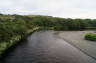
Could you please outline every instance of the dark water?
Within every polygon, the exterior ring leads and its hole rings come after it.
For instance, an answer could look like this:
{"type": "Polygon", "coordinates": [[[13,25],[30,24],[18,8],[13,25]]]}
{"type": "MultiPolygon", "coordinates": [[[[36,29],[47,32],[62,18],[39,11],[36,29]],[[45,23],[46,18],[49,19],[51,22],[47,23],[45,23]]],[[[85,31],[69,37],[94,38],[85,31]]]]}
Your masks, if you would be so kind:
{"type": "Polygon", "coordinates": [[[96,63],[96,61],[82,52],[80,51],[76,48],[66,42],[61,39],[60,39],[54,35],[52,34],[55,32],[51,31],[39,31],[41,32],[37,32],[33,34],[27,38],[27,41],[26,41],[15,48],[14,50],[7,54],[8,55],[4,58],[3,58],[1,63],[96,63]]]}

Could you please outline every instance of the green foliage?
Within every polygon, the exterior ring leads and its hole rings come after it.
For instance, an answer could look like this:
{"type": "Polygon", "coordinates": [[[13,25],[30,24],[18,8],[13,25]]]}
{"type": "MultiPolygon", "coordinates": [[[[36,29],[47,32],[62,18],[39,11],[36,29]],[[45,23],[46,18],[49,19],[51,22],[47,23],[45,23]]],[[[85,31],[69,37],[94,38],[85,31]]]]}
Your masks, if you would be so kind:
{"type": "Polygon", "coordinates": [[[52,27],[54,25],[52,19],[51,21],[52,18],[44,16],[37,16],[33,18],[33,25],[40,26],[48,27],[52,27]]]}
{"type": "Polygon", "coordinates": [[[85,36],[86,41],[87,40],[96,41],[96,34],[94,33],[87,33],[85,36]]]}
{"type": "MultiPolygon", "coordinates": [[[[0,52],[1,50],[1,49],[4,50],[4,48],[2,49],[3,45],[5,47],[9,47],[8,46],[13,44],[16,43],[16,42],[18,38],[18,41],[27,35],[31,33],[34,29],[34,28],[39,29],[37,28],[41,29],[45,29],[58,30],[80,30],[91,29],[89,28],[94,29],[92,28],[96,29],[96,19],[90,20],[92,19],[75,19],[67,18],[69,19],[61,18],[54,17],[48,16],[42,16],[38,15],[34,16],[35,15],[30,16],[32,15],[27,16],[15,15],[8,15],[0,14],[0,52]],[[7,43],[7,46],[6,45],[7,43]]],[[[92,40],[95,38],[91,38],[92,40]]]]}
{"type": "Polygon", "coordinates": [[[34,28],[35,27],[43,27],[44,29],[48,28],[46,29],[51,29],[51,28],[55,30],[81,30],[90,29],[88,28],[94,29],[92,28],[96,29],[96,21],[94,18],[93,20],[89,19],[75,19],[67,18],[69,19],[61,18],[54,17],[48,16],[39,16],[41,15],[37,16],[39,15],[35,16],[31,16],[33,17],[29,16],[14,15],[5,15],[1,14],[0,17],[0,42],[7,42],[13,37],[16,35],[20,35],[21,37],[25,37],[23,36],[27,35],[27,31],[34,28]]]}

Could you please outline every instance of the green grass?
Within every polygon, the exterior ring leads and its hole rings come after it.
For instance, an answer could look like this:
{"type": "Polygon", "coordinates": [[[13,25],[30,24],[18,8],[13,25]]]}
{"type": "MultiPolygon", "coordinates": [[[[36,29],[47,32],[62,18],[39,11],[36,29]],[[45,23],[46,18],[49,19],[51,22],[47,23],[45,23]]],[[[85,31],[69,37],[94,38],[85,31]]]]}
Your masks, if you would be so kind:
{"type": "MultiPolygon", "coordinates": [[[[0,55],[4,53],[7,49],[16,44],[22,39],[26,36],[22,37],[19,35],[18,35],[13,37],[7,42],[0,42],[0,55]]],[[[38,27],[34,27],[34,28],[27,31],[27,34],[29,34],[33,32],[38,30],[40,28],[38,27]]]]}
{"type": "Polygon", "coordinates": [[[96,41],[96,34],[94,33],[88,33],[85,35],[85,39],[88,40],[92,41],[96,41]]]}

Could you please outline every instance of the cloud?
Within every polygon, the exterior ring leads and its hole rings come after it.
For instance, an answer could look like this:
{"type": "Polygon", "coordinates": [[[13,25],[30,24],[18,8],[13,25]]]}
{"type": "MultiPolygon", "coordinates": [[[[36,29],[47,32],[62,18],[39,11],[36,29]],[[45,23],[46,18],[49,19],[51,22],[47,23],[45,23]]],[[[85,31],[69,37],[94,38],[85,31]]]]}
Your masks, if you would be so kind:
{"type": "Polygon", "coordinates": [[[96,14],[96,3],[95,5],[96,0],[1,0],[0,5],[0,11],[1,13],[10,14],[35,14],[39,15],[37,14],[44,15],[49,15],[59,17],[74,18],[95,18],[96,14]]]}

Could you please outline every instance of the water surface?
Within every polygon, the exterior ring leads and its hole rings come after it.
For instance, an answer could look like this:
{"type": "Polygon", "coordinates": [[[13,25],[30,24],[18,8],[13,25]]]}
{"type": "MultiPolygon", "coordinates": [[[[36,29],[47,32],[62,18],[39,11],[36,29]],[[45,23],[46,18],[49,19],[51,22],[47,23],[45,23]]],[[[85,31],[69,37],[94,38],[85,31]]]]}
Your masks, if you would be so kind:
{"type": "Polygon", "coordinates": [[[96,61],[79,50],[66,42],[64,40],[60,39],[54,35],[54,31],[39,31],[41,32],[36,32],[28,37],[27,40],[18,46],[13,50],[9,53],[8,53],[6,57],[2,58],[2,63],[96,63],[96,61]]]}

